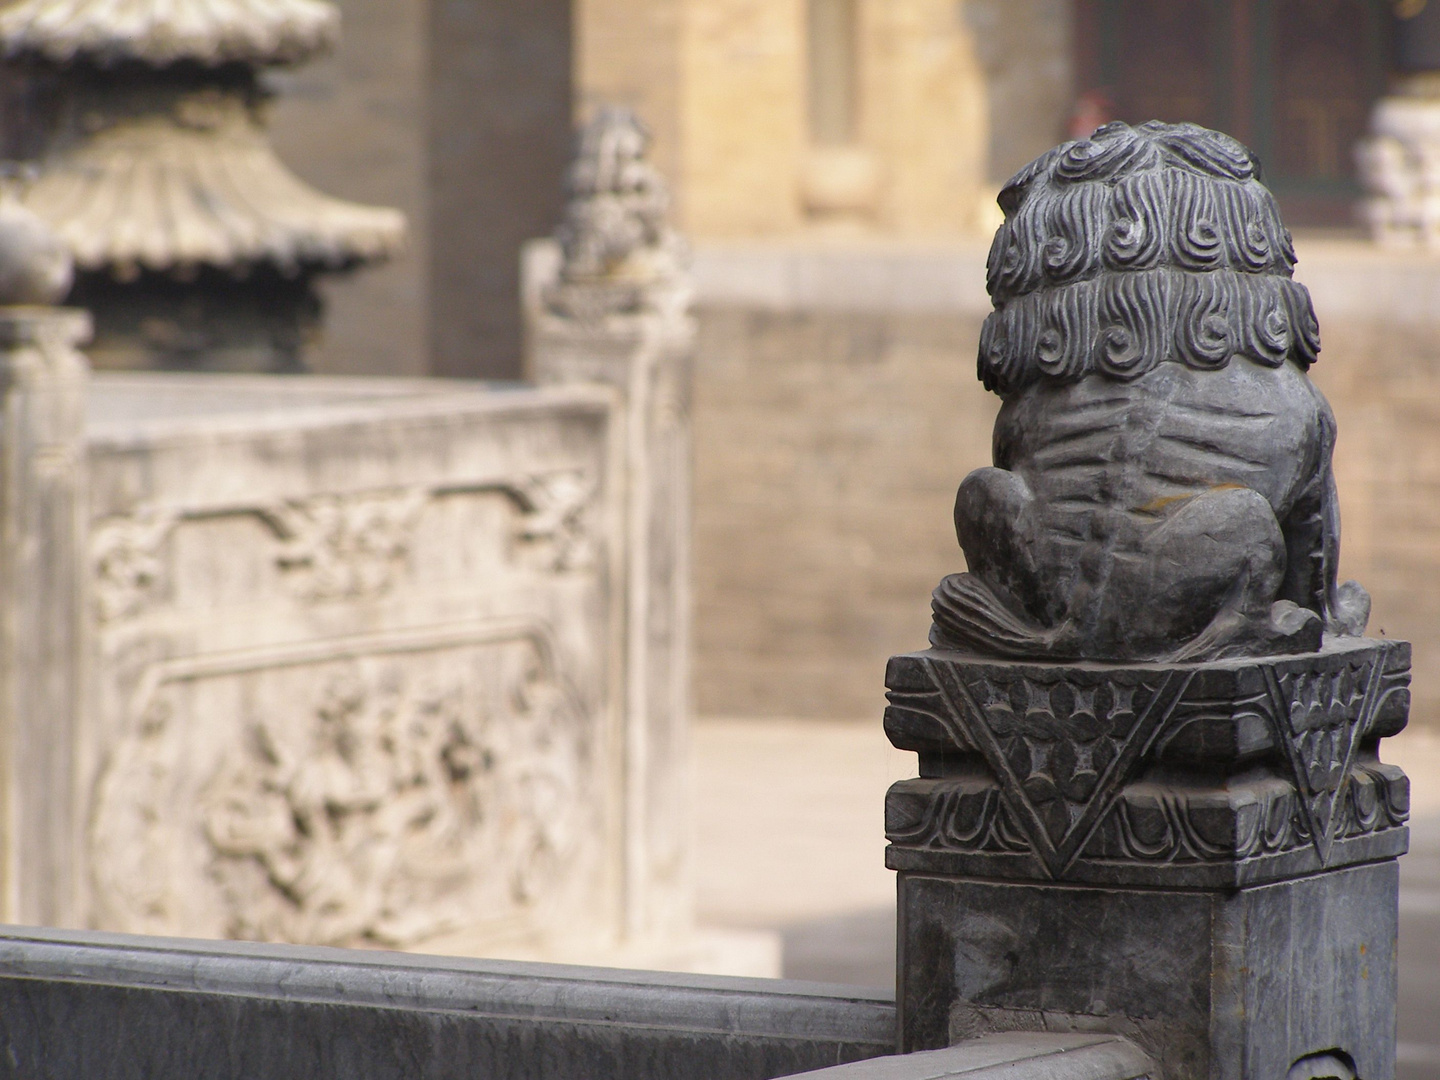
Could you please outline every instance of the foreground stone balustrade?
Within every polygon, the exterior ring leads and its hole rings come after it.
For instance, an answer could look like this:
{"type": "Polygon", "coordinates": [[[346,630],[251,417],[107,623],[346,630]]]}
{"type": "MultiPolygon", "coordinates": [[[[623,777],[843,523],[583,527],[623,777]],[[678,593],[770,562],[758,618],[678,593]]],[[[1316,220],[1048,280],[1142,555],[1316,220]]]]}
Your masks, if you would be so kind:
{"type": "Polygon", "coordinates": [[[750,1080],[799,1074],[821,1080],[1139,1080],[1158,1076],[1153,1062],[1127,1039],[1101,1034],[1013,1033],[981,1037],[949,1050],[893,1056],[894,999],[886,993],[795,982],[677,975],[300,947],[208,942],[11,928],[0,933],[0,1036],[13,1074],[51,1078],[189,1080],[197,1076],[241,1080],[401,1080],[426,1076],[567,1080],[750,1080]]]}
{"type": "Polygon", "coordinates": [[[784,981],[693,976],[285,946],[208,942],[11,928],[0,933],[0,1073],[51,1080],[195,1080],[413,1080],[418,1077],[573,1080],[760,1080],[888,1053],[893,1049],[894,1003],[888,994],[784,981]]]}

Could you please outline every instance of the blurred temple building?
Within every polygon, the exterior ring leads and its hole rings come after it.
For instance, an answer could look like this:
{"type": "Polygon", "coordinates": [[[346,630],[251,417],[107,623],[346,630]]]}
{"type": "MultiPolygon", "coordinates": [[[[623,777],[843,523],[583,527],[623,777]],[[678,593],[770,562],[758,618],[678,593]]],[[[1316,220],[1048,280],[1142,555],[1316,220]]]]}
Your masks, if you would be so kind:
{"type": "MultiPolygon", "coordinates": [[[[68,83],[96,83],[111,101],[138,78],[151,87],[201,84],[268,114],[281,157],[321,191],[403,210],[414,226],[408,254],[391,267],[325,288],[334,306],[322,338],[305,346],[312,369],[517,377],[521,366],[518,252],[525,240],[550,233],[562,210],[562,180],[575,121],[601,103],[632,106],[653,130],[655,159],[675,191],[674,219],[697,242],[814,237],[832,242],[906,241],[933,244],[986,234],[996,221],[992,194],[1009,174],[1059,139],[1109,120],[1190,120],[1229,131],[1259,151],[1292,224],[1348,227],[1359,195],[1354,149],[1393,69],[1416,49],[1394,47],[1395,24],[1440,24],[1425,0],[535,0],[340,0],[343,41],[328,61],[312,62],[334,39],[333,8],[317,0],[255,6],[243,0],[198,7],[264,25],[244,40],[222,41],[222,27],[160,51],[104,5],[25,0],[10,6],[3,32],[11,84],[4,119],[11,157],[47,149],[34,129],[75,127],[80,109],[58,115],[45,91],[56,66],[68,83]]],[[[329,238],[331,262],[350,263],[393,251],[394,243],[368,236],[329,238]]],[[[359,219],[348,232],[375,234],[376,222],[359,219]]]]}
{"type": "MultiPolygon", "coordinates": [[[[1397,239],[1440,235],[1440,96],[1440,0],[491,0],[338,0],[344,34],[328,57],[257,66],[255,105],[278,156],[307,184],[344,200],[402,210],[409,224],[405,249],[381,266],[314,279],[325,310],[306,334],[302,366],[323,373],[521,378],[526,368],[520,252],[560,222],[575,123],[607,104],[633,107],[653,132],[652,158],[672,186],[671,220],[693,241],[698,333],[695,385],[695,694],[702,715],[874,716],[887,655],[924,644],[931,587],[962,560],[948,521],[956,483],[988,458],[996,400],[974,381],[975,339],[988,308],[983,268],[1001,183],[1044,149],[1106,121],[1189,120],[1230,131],[1257,150],[1300,249],[1299,278],[1313,289],[1326,347],[1314,376],[1333,402],[1342,430],[1337,461],[1345,519],[1347,572],[1375,594],[1373,629],[1415,641],[1417,672],[1440,666],[1440,413],[1440,262],[1422,242],[1400,251],[1373,243],[1362,222],[1397,239]]],[[[1415,681],[1416,719],[1440,721],[1440,689],[1415,681]]]]}
{"type": "Polygon", "coordinates": [[[276,88],[275,137],[288,162],[324,190],[404,209],[415,227],[410,255],[392,267],[331,288],[337,318],[312,362],[316,367],[510,377],[520,372],[517,251],[525,239],[548,234],[562,209],[561,180],[575,120],[602,103],[633,106],[653,130],[655,159],[675,191],[674,219],[700,245],[748,240],[942,244],[985,235],[995,222],[994,193],[1010,174],[1057,140],[1106,120],[1192,120],[1231,131],[1260,152],[1289,221],[1299,226],[1351,226],[1360,192],[1353,153],[1392,68],[1392,24],[1426,1],[1346,0],[530,0],[341,0],[346,35],[334,60],[268,75],[276,88]]]}

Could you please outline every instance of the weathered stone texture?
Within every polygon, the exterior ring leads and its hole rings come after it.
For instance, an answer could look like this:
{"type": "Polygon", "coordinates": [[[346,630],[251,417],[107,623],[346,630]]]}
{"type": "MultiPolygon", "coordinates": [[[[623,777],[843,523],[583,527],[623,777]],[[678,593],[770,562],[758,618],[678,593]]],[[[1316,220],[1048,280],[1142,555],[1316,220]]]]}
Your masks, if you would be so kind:
{"type": "Polygon", "coordinates": [[[1338,638],[1317,654],[1191,664],[1068,666],[988,660],[937,650],[893,657],[887,672],[886,734],[894,745],[920,755],[920,778],[893,784],[886,801],[887,865],[899,870],[1106,884],[1235,888],[1404,854],[1410,805],[1408,780],[1398,767],[1378,761],[1378,740],[1401,732],[1408,718],[1410,669],[1408,643],[1338,638]]]}
{"type": "Polygon", "coordinates": [[[1156,1064],[1130,1041],[1111,1035],[1028,1032],[988,1034],[943,1050],[921,1051],[858,1061],[804,1074],[804,1080],[1083,1080],[1151,1080],[1156,1064]]]}
{"type": "Polygon", "coordinates": [[[625,754],[614,725],[617,676],[610,647],[618,481],[611,461],[611,396],[589,387],[497,393],[425,383],[148,376],[97,378],[87,435],[89,655],[54,656],[56,673],[86,671],[90,706],[71,746],[86,831],[74,865],[82,875],[82,922],[124,931],[308,942],[470,949],[553,934],[599,941],[622,935],[624,895],[617,875],[626,830],[616,792],[625,754]]]}
{"type": "Polygon", "coordinates": [[[1393,1078],[1398,871],[1394,860],[1236,892],[1173,892],[1034,885],[901,874],[900,892],[901,1038],[904,1049],[933,1049],[991,1031],[1111,1031],[1125,1035],[1164,1063],[1166,1076],[1231,1080],[1285,1076],[1296,1059],[1336,1048],[1354,1057],[1359,1077],[1393,1078]]]}
{"type": "MultiPolygon", "coordinates": [[[[85,640],[84,597],[85,407],[88,369],[77,347],[90,333],[86,314],[59,308],[0,308],[0,545],[0,584],[7,609],[0,627],[0,784],[6,793],[0,823],[0,915],[8,922],[71,923],[75,918],[78,840],[83,824],[73,747],[80,732],[85,693],[71,666],[85,640]]],[[[12,223],[4,239],[16,242],[12,223]]]]}
{"type": "Polygon", "coordinates": [[[7,1075],[72,1080],[396,1080],[481,1076],[495,1080],[634,1080],[639,1077],[693,1080],[758,1080],[889,1054],[894,1046],[895,1003],[889,994],[788,981],[704,977],[345,950],[202,942],[24,929],[0,936],[0,1038],[7,1075]]]}

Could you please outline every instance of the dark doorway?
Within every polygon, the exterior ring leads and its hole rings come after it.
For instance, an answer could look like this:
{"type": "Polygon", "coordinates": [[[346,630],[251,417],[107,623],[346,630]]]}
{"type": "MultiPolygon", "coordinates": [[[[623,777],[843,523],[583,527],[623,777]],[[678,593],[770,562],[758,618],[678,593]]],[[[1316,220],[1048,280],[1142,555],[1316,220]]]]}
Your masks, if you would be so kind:
{"type": "Polygon", "coordinates": [[[1288,222],[1300,225],[1350,225],[1359,190],[1352,149],[1364,132],[1371,105],[1384,90],[1389,52],[1389,14],[1386,0],[1076,0],[1076,69],[1081,113],[1138,123],[1151,119],[1194,122],[1227,131],[1251,146],[1262,158],[1266,182],[1278,196],[1288,222]]]}

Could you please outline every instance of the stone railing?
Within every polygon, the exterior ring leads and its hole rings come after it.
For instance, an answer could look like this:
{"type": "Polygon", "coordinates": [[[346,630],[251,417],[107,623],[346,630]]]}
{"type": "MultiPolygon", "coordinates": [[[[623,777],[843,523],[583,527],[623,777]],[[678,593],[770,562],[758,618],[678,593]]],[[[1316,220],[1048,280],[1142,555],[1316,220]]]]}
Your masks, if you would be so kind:
{"type": "Polygon", "coordinates": [[[0,1031],[13,1075],[53,1078],[185,1080],[198,1076],[243,1080],[404,1080],[419,1076],[572,1080],[751,1080],[800,1074],[819,1080],[1146,1080],[1161,1075],[1147,1056],[1125,1038],[1102,1034],[1017,1033],[992,1035],[943,1051],[894,1056],[895,1004],[890,994],[817,984],[410,956],[335,949],[178,941],[117,935],[14,930],[0,934],[0,1031]]]}
{"type": "Polygon", "coordinates": [[[431,383],[346,382],[149,374],[95,378],[71,460],[83,463],[88,495],[79,552],[87,706],[74,739],[73,901],[50,910],[18,909],[13,917],[134,932],[331,944],[476,950],[565,928],[578,940],[618,933],[625,911],[616,871],[625,858],[620,672],[608,646],[617,629],[623,496],[612,460],[614,397],[598,388],[499,391],[431,383]]]}
{"type": "Polygon", "coordinates": [[[632,857],[627,824],[626,669],[611,642],[625,640],[625,496],[617,462],[618,395],[599,386],[498,390],[443,383],[148,374],[98,376],[87,387],[83,360],[70,345],[83,323],[72,314],[34,309],[0,316],[11,343],[4,355],[7,616],[3,662],[7,784],[3,908],[7,920],[150,933],[396,947],[544,950],[557,926],[580,956],[651,927],[630,915],[622,869],[632,857]]]}
{"type": "MultiPolygon", "coordinates": [[[[691,334],[679,272],[632,287],[617,307],[613,283],[568,275],[536,334],[532,363],[539,386],[491,386],[437,381],[143,373],[90,375],[80,348],[89,329],[84,313],[32,303],[64,292],[60,277],[43,297],[12,281],[0,317],[0,575],[5,598],[0,650],[0,919],[136,933],[774,972],[774,935],[698,935],[693,924],[684,762],[688,749],[688,369],[691,334]]],[[[5,211],[0,253],[49,242],[20,209],[5,211]]]]}

